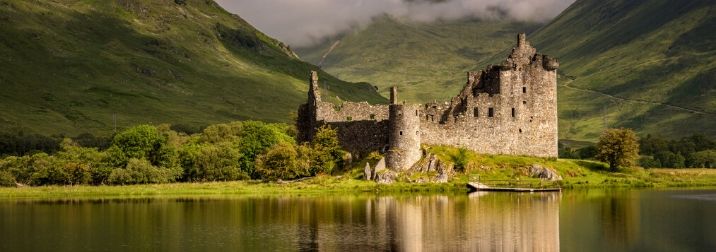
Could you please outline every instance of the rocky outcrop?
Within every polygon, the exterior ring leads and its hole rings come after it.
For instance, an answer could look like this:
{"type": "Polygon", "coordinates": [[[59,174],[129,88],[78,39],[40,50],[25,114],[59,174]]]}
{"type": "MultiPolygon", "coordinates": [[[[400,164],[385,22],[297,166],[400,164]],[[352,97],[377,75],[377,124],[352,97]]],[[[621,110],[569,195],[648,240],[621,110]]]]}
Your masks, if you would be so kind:
{"type": "Polygon", "coordinates": [[[374,180],[378,183],[381,184],[391,184],[395,182],[398,177],[398,173],[395,171],[385,169],[379,172],[376,172],[374,180]]]}
{"type": "Polygon", "coordinates": [[[420,172],[425,173],[436,172],[438,174],[431,179],[432,182],[441,183],[445,183],[449,181],[450,177],[454,174],[453,167],[453,163],[444,162],[439,159],[432,153],[428,153],[425,157],[412,168],[412,172],[420,172]]]}
{"type": "Polygon", "coordinates": [[[553,181],[558,181],[562,180],[562,177],[554,170],[550,168],[544,167],[538,164],[533,164],[529,169],[529,176],[535,178],[539,178],[544,180],[553,181]]]}

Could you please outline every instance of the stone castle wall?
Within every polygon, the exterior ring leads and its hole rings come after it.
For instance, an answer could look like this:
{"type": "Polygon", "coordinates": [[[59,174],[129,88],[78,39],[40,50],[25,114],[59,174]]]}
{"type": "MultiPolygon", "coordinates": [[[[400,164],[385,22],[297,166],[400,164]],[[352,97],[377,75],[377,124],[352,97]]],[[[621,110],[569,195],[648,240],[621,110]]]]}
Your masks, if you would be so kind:
{"type": "Polygon", "coordinates": [[[309,140],[319,125],[328,124],[337,128],[343,147],[359,157],[372,151],[386,151],[387,166],[396,169],[404,169],[419,160],[421,155],[420,144],[445,145],[467,148],[483,154],[503,154],[545,157],[557,157],[557,69],[559,65],[558,60],[536,53],[523,34],[519,34],[516,47],[504,62],[481,71],[468,73],[466,85],[459,94],[447,102],[418,105],[398,104],[396,88],[391,90],[391,105],[371,105],[365,102],[347,102],[337,105],[321,101],[318,91],[318,78],[314,71],[311,76],[311,87],[309,91],[309,102],[299,109],[298,129],[303,140],[309,140]]]}

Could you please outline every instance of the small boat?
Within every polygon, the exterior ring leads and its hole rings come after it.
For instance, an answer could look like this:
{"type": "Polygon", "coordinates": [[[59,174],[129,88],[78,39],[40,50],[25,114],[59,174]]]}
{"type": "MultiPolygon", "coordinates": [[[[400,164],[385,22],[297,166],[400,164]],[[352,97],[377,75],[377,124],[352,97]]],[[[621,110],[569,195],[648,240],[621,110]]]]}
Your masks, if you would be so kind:
{"type": "Polygon", "coordinates": [[[472,182],[467,182],[467,186],[470,192],[481,191],[491,191],[514,192],[561,192],[561,188],[527,188],[505,187],[491,187],[480,183],[472,182]]]}

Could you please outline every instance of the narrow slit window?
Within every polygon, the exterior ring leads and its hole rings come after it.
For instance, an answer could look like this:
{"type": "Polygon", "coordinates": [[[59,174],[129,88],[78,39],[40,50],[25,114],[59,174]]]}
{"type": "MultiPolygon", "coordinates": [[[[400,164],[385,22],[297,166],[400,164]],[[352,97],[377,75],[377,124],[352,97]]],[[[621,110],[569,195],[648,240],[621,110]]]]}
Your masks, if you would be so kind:
{"type": "Polygon", "coordinates": [[[494,117],[494,108],[488,108],[488,117],[494,117]]]}
{"type": "Polygon", "coordinates": [[[418,110],[416,110],[415,113],[416,116],[420,115],[419,114],[418,110]]]}
{"type": "Polygon", "coordinates": [[[475,106],[473,113],[474,111],[474,117],[479,117],[479,109],[476,107],[475,106]]]}
{"type": "Polygon", "coordinates": [[[401,135],[403,135],[403,132],[401,131],[398,133],[401,135]]]}
{"type": "Polygon", "coordinates": [[[511,111],[512,117],[515,117],[516,116],[516,112],[515,108],[512,108],[511,111]]]}
{"type": "Polygon", "coordinates": [[[527,88],[526,87],[522,87],[522,92],[525,93],[527,92],[527,88]]]}

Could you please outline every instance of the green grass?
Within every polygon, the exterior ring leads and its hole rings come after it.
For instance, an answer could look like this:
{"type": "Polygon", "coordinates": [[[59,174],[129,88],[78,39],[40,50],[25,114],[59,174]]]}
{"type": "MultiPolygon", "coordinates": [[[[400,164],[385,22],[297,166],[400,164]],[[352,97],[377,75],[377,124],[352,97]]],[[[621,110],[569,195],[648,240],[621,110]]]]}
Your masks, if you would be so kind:
{"type": "Polygon", "coordinates": [[[271,182],[249,181],[198,183],[183,183],[121,186],[54,186],[7,188],[0,188],[0,198],[54,198],[89,197],[136,197],[159,196],[186,196],[199,195],[204,196],[235,195],[320,194],[345,193],[394,193],[399,192],[403,193],[426,192],[466,192],[465,185],[452,183],[442,184],[423,184],[397,183],[389,185],[380,185],[374,182],[338,176],[319,176],[311,179],[295,182],[271,182]]]}
{"type": "MultiPolygon", "coordinates": [[[[465,172],[455,177],[453,183],[463,183],[480,180],[488,184],[493,183],[502,184],[506,183],[548,187],[557,186],[565,188],[584,187],[674,187],[697,186],[716,186],[716,169],[655,169],[629,168],[621,169],[616,172],[609,171],[605,163],[591,160],[557,159],[501,155],[481,155],[474,153],[470,153],[467,168],[465,172]],[[552,183],[529,177],[529,167],[534,164],[554,169],[564,179],[560,182],[552,183]]],[[[436,154],[440,159],[449,161],[451,156],[457,155],[459,149],[453,147],[439,146],[431,146],[428,151],[436,154]]]]}
{"type": "MultiPolygon", "coordinates": [[[[455,21],[430,24],[415,24],[387,19],[380,20],[367,27],[342,38],[343,43],[329,56],[325,64],[327,71],[347,80],[365,80],[376,84],[385,95],[389,86],[398,85],[401,97],[414,102],[444,100],[455,95],[464,84],[464,72],[483,68],[488,64],[497,64],[503,61],[514,45],[515,34],[520,31],[528,32],[528,39],[540,52],[558,57],[561,64],[559,80],[559,138],[594,142],[605,128],[618,127],[633,128],[642,134],[658,134],[672,139],[696,133],[716,136],[716,57],[716,4],[708,0],[682,1],[657,0],[653,1],[599,0],[578,1],[549,23],[535,30],[535,25],[503,22],[455,21]]],[[[330,43],[298,52],[301,56],[316,63],[330,43]]]]}
{"type": "MultiPolygon", "coordinates": [[[[240,18],[225,11],[212,1],[188,0],[186,5],[177,5],[172,1],[144,0],[102,1],[35,1],[10,0],[0,2],[0,84],[0,131],[21,131],[48,134],[110,133],[115,127],[123,128],[143,123],[166,123],[202,126],[214,123],[250,119],[287,122],[306,98],[308,70],[318,68],[298,59],[278,41],[265,35],[240,18]]],[[[320,77],[328,100],[336,100],[335,95],[347,100],[367,100],[375,103],[386,102],[369,84],[343,82],[323,72],[320,77]]]]}

